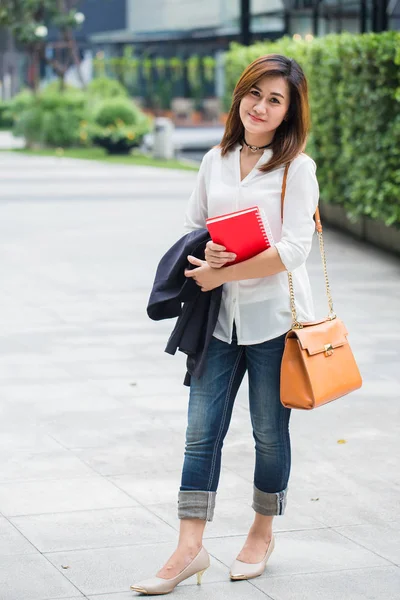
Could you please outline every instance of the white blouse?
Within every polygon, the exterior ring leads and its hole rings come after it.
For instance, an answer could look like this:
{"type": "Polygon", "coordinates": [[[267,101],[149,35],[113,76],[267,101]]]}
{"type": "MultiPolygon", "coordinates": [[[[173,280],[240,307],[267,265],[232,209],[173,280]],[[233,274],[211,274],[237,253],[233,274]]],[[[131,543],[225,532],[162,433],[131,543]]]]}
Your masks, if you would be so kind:
{"type": "MultiPolygon", "coordinates": [[[[313,216],[318,205],[319,189],[316,174],[316,164],[310,157],[302,153],[293,160],[289,168],[284,207],[283,226],[281,220],[281,194],[284,166],[267,173],[260,172],[257,167],[269,161],[272,155],[272,149],[266,149],[257,164],[241,182],[240,167],[240,153],[242,145],[238,144],[229,154],[222,158],[220,148],[213,148],[204,156],[198,173],[196,185],[190,198],[185,218],[185,230],[190,231],[206,227],[205,219],[258,205],[265,212],[276,248],[286,269],[292,271],[298,317],[300,321],[314,320],[313,301],[305,262],[310,251],[315,227],[313,216]]],[[[284,334],[291,328],[292,321],[287,272],[283,272],[261,278],[229,282],[223,285],[222,301],[214,336],[227,343],[232,343],[233,322],[236,326],[238,345],[258,344],[284,334]]]]}

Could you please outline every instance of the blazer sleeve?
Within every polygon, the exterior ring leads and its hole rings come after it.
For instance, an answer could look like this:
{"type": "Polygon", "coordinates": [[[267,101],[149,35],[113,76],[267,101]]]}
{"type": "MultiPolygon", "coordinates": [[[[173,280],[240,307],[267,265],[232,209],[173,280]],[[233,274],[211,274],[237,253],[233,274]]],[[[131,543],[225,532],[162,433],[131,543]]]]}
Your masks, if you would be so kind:
{"type": "Polygon", "coordinates": [[[203,158],[197,176],[195,187],[189,199],[184,221],[184,232],[186,233],[198,229],[202,229],[206,227],[206,219],[208,216],[208,202],[207,198],[208,178],[208,167],[210,151],[203,158]]]}
{"type": "Polygon", "coordinates": [[[313,219],[319,201],[319,188],[316,176],[316,163],[308,156],[303,160],[291,174],[289,169],[284,204],[282,231],[281,239],[275,246],[287,271],[292,271],[305,262],[311,249],[312,239],[315,229],[315,223],[313,219]]]}

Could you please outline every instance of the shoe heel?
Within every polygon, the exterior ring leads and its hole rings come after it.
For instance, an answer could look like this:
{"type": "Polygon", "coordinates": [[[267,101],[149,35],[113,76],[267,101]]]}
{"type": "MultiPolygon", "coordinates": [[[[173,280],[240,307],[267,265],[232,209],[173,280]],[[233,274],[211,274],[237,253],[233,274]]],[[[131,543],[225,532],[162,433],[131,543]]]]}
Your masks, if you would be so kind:
{"type": "Polygon", "coordinates": [[[200,585],[201,583],[202,577],[204,573],[207,570],[205,569],[203,570],[198,572],[197,575],[197,585],[200,585]]]}

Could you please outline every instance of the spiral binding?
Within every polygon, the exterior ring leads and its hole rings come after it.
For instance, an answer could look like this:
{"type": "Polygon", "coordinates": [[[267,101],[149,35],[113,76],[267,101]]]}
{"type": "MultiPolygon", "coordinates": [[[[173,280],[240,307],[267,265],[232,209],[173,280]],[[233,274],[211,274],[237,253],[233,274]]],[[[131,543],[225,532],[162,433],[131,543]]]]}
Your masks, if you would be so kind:
{"type": "Polygon", "coordinates": [[[274,242],[272,234],[269,223],[264,210],[259,208],[256,214],[258,223],[261,231],[265,239],[269,245],[268,247],[272,247],[274,244],[274,242]]]}

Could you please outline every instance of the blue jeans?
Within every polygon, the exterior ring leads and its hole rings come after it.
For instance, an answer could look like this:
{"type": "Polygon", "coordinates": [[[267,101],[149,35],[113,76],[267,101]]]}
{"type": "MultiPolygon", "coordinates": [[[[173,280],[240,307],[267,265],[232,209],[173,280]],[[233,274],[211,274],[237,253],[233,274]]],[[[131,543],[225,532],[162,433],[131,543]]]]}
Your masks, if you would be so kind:
{"type": "Polygon", "coordinates": [[[249,379],[249,406],[255,444],[255,459],[253,507],[256,512],[265,515],[279,515],[284,513],[291,460],[289,429],[290,410],[280,403],[280,370],[286,334],[260,344],[242,346],[238,345],[235,334],[231,345],[213,337],[208,350],[204,373],[199,379],[192,378],[190,392],[185,454],[178,504],[179,519],[198,518],[212,521],[221,466],[221,455],[224,439],[229,427],[235,398],[246,371],[249,379]]]}

